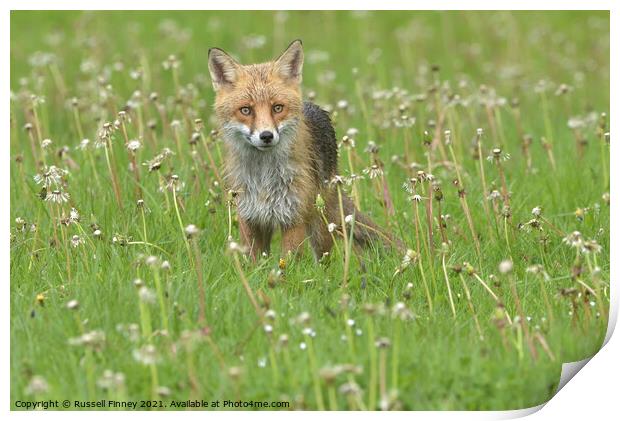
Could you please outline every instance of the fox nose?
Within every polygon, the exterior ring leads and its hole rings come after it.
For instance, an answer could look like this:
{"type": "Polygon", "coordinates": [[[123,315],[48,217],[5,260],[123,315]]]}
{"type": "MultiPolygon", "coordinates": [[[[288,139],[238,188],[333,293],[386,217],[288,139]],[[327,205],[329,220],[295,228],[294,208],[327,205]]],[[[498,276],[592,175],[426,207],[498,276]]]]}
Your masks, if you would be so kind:
{"type": "Polygon", "coordinates": [[[259,134],[259,138],[266,144],[270,144],[274,137],[274,136],[272,132],[270,131],[263,131],[259,134]]]}

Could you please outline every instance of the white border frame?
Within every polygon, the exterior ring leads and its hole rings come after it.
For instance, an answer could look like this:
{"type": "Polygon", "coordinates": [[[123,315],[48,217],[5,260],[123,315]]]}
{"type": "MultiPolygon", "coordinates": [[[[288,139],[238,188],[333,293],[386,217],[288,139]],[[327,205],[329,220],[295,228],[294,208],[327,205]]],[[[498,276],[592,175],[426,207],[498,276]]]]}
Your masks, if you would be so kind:
{"type": "MultiPolygon", "coordinates": [[[[377,10],[404,9],[427,10],[579,10],[610,10],[611,68],[610,75],[618,74],[618,44],[612,41],[618,39],[618,20],[613,1],[591,0],[587,2],[573,0],[555,1],[526,0],[498,2],[471,0],[464,4],[457,1],[439,0],[428,2],[383,0],[380,4],[365,0],[351,1],[316,0],[293,4],[279,0],[257,4],[251,1],[231,0],[219,4],[199,3],[186,0],[167,2],[159,0],[126,2],[118,0],[85,3],[77,0],[59,0],[52,2],[23,0],[19,1],[8,0],[2,3],[3,12],[0,16],[0,26],[2,33],[1,45],[3,69],[10,69],[10,10],[46,10],[52,6],[56,9],[95,10],[195,10],[204,7],[214,10],[377,10]]],[[[615,392],[619,374],[620,341],[616,338],[610,339],[616,324],[620,293],[614,285],[611,289],[612,306],[605,344],[588,365],[588,369],[581,373],[546,404],[527,409],[511,411],[468,412],[464,411],[438,412],[411,412],[381,413],[382,417],[430,419],[464,419],[481,420],[517,418],[537,412],[535,419],[556,419],[562,417],[608,418],[609,414],[617,414],[618,400],[615,392]]],[[[1,314],[4,344],[1,350],[4,377],[0,385],[3,398],[2,413],[21,419],[35,416],[43,418],[81,419],[86,416],[96,419],[106,419],[112,416],[152,419],[179,415],[171,412],[90,412],[86,415],[80,412],[51,411],[47,412],[32,412],[10,411],[10,328],[10,283],[5,281],[5,305],[1,314]]],[[[218,412],[216,417],[227,420],[242,417],[268,419],[291,417],[289,412],[263,412],[218,412]]],[[[2,91],[4,100],[0,101],[1,115],[5,116],[1,123],[5,139],[10,139],[9,104],[9,87],[7,74],[4,78],[2,91]]],[[[617,81],[611,76],[610,127],[617,127],[617,81]]],[[[10,180],[9,153],[9,142],[5,141],[5,145],[0,151],[5,166],[0,167],[4,180],[10,180]]],[[[349,416],[360,418],[371,417],[377,413],[325,412],[320,417],[339,418],[349,416]]],[[[2,267],[9,279],[10,253],[9,243],[5,240],[1,257],[2,267]]],[[[9,206],[2,206],[0,211],[6,239],[10,230],[9,206]]],[[[612,260],[616,249],[618,229],[612,217],[610,228],[612,260]]],[[[615,199],[619,194],[617,183],[611,182],[611,216],[616,210],[615,199]]],[[[184,413],[183,418],[203,420],[205,416],[213,416],[200,411],[184,413]]],[[[294,416],[304,420],[316,417],[315,412],[296,412],[294,416]]],[[[612,141],[611,152],[611,162],[616,162],[613,158],[620,158],[612,141]]],[[[617,180],[617,167],[611,165],[611,180],[617,180]]],[[[610,279],[618,279],[616,266],[612,264],[610,279]]]]}

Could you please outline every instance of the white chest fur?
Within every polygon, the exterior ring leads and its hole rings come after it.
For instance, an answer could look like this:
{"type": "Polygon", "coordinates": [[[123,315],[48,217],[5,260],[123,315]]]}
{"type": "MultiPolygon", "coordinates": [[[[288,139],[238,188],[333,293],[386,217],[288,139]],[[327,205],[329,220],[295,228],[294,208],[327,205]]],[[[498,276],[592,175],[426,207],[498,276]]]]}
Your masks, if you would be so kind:
{"type": "Polygon", "coordinates": [[[223,126],[225,139],[230,147],[229,153],[234,154],[227,176],[228,181],[239,194],[237,202],[237,208],[239,216],[250,223],[269,228],[288,227],[293,226],[299,217],[300,207],[300,198],[293,189],[293,184],[300,170],[297,164],[291,162],[290,157],[297,134],[299,119],[292,119],[278,126],[280,141],[272,149],[261,151],[248,143],[249,129],[244,126],[230,123],[223,126]]]}
{"type": "Polygon", "coordinates": [[[238,189],[240,190],[237,203],[239,215],[244,219],[260,226],[276,228],[280,226],[292,226],[298,215],[300,202],[292,187],[297,171],[291,166],[286,151],[259,151],[255,150],[242,153],[232,172],[238,189]]]}

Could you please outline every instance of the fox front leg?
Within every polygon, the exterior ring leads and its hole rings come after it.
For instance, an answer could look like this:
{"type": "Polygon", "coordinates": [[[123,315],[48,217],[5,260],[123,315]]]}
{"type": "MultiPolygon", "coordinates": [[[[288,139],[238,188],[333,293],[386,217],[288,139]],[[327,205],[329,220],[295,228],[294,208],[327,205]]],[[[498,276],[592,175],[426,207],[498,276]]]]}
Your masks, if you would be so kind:
{"type": "Polygon", "coordinates": [[[249,253],[253,260],[255,261],[262,252],[269,253],[271,240],[273,232],[273,229],[263,227],[259,227],[240,219],[239,224],[240,231],[243,244],[248,247],[249,253]]]}
{"type": "Polygon", "coordinates": [[[301,247],[305,238],[306,233],[306,229],[305,225],[301,224],[289,228],[283,229],[282,238],[282,244],[281,253],[282,257],[287,256],[289,252],[293,253],[297,253],[298,256],[300,256],[303,249],[301,247]]]}

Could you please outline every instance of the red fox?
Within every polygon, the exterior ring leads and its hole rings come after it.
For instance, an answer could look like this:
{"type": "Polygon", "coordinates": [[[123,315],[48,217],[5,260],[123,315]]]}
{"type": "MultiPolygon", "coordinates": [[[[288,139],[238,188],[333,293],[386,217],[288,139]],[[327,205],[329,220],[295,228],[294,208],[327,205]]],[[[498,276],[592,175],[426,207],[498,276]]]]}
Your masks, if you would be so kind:
{"type": "MultiPolygon", "coordinates": [[[[260,64],[242,65],[221,49],[213,48],[209,50],[208,65],[216,96],[214,108],[226,146],[224,180],[227,188],[237,192],[237,209],[242,240],[254,259],[262,252],[269,252],[273,232],[280,227],[282,231],[282,254],[296,252],[308,236],[316,258],[321,259],[333,247],[333,237],[325,221],[335,224],[341,233],[341,205],[333,181],[338,171],[337,166],[338,155],[335,133],[329,114],[314,104],[302,100],[301,87],[304,55],[301,40],[296,40],[274,61],[260,64]],[[315,204],[319,193],[326,207],[322,216],[315,204]]],[[[356,246],[366,246],[376,239],[388,244],[394,243],[390,237],[381,231],[370,219],[359,212],[348,196],[341,194],[343,215],[356,214],[353,235],[356,246]]]]}

